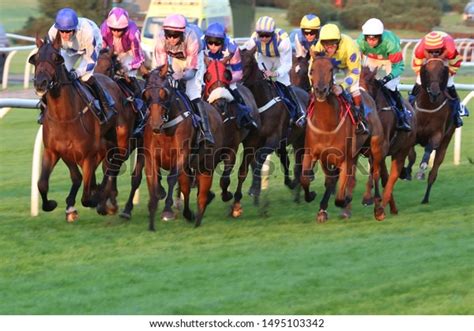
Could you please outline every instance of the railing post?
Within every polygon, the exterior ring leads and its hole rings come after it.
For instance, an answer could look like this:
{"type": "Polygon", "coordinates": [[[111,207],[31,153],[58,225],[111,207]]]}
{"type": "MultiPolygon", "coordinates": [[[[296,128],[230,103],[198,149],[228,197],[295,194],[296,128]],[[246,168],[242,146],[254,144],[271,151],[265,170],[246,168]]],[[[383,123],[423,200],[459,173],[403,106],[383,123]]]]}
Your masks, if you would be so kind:
{"type": "Polygon", "coordinates": [[[31,189],[31,216],[38,216],[39,212],[39,193],[37,185],[41,169],[41,161],[42,139],[42,134],[43,126],[41,125],[36,135],[33,154],[32,166],[31,189]]]}
{"type": "Polygon", "coordinates": [[[8,79],[10,64],[13,57],[17,52],[18,51],[14,50],[9,53],[6,59],[4,66],[3,76],[2,79],[3,79],[2,84],[2,89],[6,89],[8,85],[8,79]]]}

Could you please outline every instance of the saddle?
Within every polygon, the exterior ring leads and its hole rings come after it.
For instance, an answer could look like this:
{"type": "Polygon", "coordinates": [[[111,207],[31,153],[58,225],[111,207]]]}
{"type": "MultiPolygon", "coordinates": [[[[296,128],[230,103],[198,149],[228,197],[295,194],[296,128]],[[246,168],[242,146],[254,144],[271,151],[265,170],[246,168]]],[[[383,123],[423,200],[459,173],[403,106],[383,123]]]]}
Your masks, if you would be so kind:
{"type": "MultiPolygon", "coordinates": [[[[72,81],[74,87],[80,96],[87,105],[87,107],[91,108],[95,114],[99,113],[104,111],[101,106],[97,96],[96,97],[91,87],[86,84],[82,83],[78,78],[72,81]]],[[[108,103],[111,108],[116,104],[112,97],[107,90],[103,89],[105,95],[108,103]]]]}
{"type": "Polygon", "coordinates": [[[124,78],[119,78],[115,80],[119,87],[126,97],[127,98],[123,101],[126,103],[130,103],[132,104],[132,108],[135,113],[138,113],[139,111],[145,104],[141,98],[135,97],[134,93],[124,78]]]}

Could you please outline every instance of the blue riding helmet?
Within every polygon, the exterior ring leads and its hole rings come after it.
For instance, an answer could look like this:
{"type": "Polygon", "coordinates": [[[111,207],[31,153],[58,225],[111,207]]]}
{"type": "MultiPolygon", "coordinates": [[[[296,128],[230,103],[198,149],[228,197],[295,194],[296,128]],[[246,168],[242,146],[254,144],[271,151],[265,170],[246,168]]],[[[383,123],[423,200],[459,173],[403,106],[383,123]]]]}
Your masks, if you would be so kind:
{"type": "Polygon", "coordinates": [[[216,22],[209,25],[205,33],[205,37],[209,37],[218,38],[224,39],[226,36],[225,29],[223,25],[219,23],[216,22]]]}
{"type": "Polygon", "coordinates": [[[54,27],[60,30],[76,30],[78,25],[78,17],[76,13],[73,9],[69,8],[64,8],[60,10],[59,10],[56,16],[55,23],[54,27]]]}

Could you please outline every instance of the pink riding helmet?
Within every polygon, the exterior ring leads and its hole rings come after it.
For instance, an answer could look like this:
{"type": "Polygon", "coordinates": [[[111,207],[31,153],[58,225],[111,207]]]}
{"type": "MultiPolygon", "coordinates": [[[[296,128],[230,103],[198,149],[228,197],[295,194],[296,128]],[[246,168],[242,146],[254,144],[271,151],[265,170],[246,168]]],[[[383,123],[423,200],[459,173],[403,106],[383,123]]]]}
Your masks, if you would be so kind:
{"type": "Polygon", "coordinates": [[[117,7],[115,7],[110,11],[106,22],[108,27],[114,29],[124,29],[128,27],[129,23],[129,17],[128,13],[125,9],[117,7]]]}
{"type": "Polygon", "coordinates": [[[173,14],[166,17],[163,23],[163,29],[166,30],[170,30],[175,31],[184,32],[186,27],[186,18],[183,16],[179,14],[173,14]]]}

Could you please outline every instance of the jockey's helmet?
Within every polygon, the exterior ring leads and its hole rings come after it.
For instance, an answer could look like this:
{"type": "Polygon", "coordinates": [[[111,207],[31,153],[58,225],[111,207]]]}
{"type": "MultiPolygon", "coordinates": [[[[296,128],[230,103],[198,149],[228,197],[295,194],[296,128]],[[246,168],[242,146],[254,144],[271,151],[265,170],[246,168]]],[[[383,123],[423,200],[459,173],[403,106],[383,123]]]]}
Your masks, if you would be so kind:
{"type": "Polygon", "coordinates": [[[226,35],[225,29],[223,25],[219,23],[215,22],[215,23],[210,24],[205,32],[205,35],[206,39],[210,38],[214,38],[225,39],[226,35]]]}
{"type": "Polygon", "coordinates": [[[313,30],[320,29],[320,21],[319,17],[314,14],[308,14],[302,17],[300,24],[300,28],[303,30],[313,30]]]}
{"type": "Polygon", "coordinates": [[[129,16],[128,12],[124,9],[119,7],[115,7],[109,12],[108,17],[106,23],[109,28],[119,30],[127,28],[129,24],[129,16]]]}
{"type": "Polygon", "coordinates": [[[256,23],[256,28],[255,28],[257,33],[260,32],[264,32],[273,33],[275,29],[275,23],[274,19],[268,16],[263,16],[258,19],[256,23]]]}
{"type": "Polygon", "coordinates": [[[438,31],[433,31],[429,33],[424,37],[425,50],[434,50],[443,49],[445,46],[445,38],[444,38],[446,34],[442,32],[438,31]]]}
{"type": "Polygon", "coordinates": [[[341,34],[339,29],[337,25],[333,24],[326,24],[322,26],[320,33],[320,38],[318,38],[322,41],[335,40],[340,40],[341,38],[341,34]]]}
{"type": "Polygon", "coordinates": [[[365,22],[362,27],[362,31],[363,35],[368,36],[375,36],[382,35],[384,31],[384,26],[381,20],[380,20],[376,18],[371,18],[365,22]]]}
{"type": "Polygon", "coordinates": [[[73,9],[69,8],[64,8],[60,10],[59,10],[56,16],[54,27],[59,30],[69,31],[72,30],[76,30],[78,25],[78,17],[76,13],[73,9]]]}
{"type": "Polygon", "coordinates": [[[166,30],[176,31],[180,32],[184,32],[185,31],[187,22],[185,17],[183,15],[179,14],[171,14],[166,17],[163,23],[163,29],[166,30]]]}

